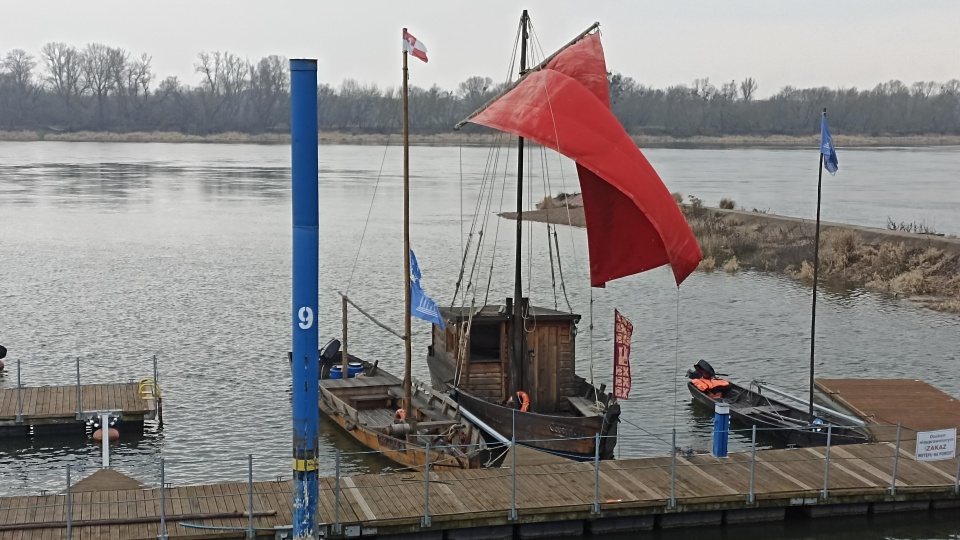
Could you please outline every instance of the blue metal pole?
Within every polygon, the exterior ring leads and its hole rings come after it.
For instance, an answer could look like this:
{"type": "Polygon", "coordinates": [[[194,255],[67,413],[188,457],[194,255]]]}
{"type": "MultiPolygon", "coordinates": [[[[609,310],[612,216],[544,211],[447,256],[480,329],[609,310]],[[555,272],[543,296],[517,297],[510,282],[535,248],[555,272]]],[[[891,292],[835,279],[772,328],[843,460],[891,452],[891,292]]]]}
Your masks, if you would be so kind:
{"type": "Polygon", "coordinates": [[[729,423],[729,405],[724,403],[715,403],[714,434],[713,455],[718,458],[727,457],[728,453],[729,423]]]}
{"type": "Polygon", "coordinates": [[[316,538],[315,514],[319,493],[317,456],[319,424],[318,400],[319,396],[318,336],[317,326],[319,234],[317,88],[317,64],[315,59],[294,59],[290,61],[291,83],[292,191],[293,241],[293,330],[292,334],[293,420],[293,532],[296,539],[316,538]]]}

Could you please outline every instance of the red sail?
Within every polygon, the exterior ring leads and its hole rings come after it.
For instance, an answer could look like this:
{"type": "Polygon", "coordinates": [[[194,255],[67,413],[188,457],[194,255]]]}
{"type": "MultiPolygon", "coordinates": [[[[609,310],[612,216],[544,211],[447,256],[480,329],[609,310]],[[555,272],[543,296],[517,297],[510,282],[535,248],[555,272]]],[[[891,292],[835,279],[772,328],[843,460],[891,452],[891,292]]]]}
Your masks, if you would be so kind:
{"type": "Polygon", "coordinates": [[[609,281],[649,270],[670,263],[678,285],[695,270],[702,256],[692,232],[677,204],[653,168],[611,112],[603,51],[598,34],[591,34],[561,52],[541,70],[531,73],[519,84],[469,121],[527,138],[574,160],[579,174],[587,228],[592,286],[601,287],[609,281]]]}

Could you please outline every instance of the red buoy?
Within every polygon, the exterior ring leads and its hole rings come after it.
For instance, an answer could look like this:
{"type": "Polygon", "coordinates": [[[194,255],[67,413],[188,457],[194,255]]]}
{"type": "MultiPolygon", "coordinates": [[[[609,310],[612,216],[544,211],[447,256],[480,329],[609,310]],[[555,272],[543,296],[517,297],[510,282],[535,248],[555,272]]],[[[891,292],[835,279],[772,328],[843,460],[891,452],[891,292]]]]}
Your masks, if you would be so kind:
{"type": "MultiPolygon", "coordinates": [[[[114,441],[118,440],[120,435],[118,430],[114,428],[109,428],[108,433],[110,441],[114,441]]],[[[102,442],[103,438],[102,429],[97,429],[92,436],[93,440],[97,442],[102,442]]]]}

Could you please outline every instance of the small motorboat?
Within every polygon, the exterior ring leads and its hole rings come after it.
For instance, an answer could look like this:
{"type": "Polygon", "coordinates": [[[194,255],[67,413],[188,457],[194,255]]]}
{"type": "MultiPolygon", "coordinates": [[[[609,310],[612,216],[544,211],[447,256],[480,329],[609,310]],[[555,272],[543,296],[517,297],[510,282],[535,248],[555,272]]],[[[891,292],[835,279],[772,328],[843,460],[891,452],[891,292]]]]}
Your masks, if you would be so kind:
{"type": "Polygon", "coordinates": [[[782,440],[787,444],[802,447],[826,446],[829,430],[831,445],[864,443],[871,442],[871,437],[860,429],[848,426],[844,422],[826,415],[820,416],[812,415],[807,411],[763,395],[761,391],[743,387],[722,378],[707,361],[701,359],[687,373],[689,380],[687,386],[695,401],[711,408],[718,403],[729,404],[731,420],[747,426],[757,426],[758,436],[769,436],[782,440]]]}

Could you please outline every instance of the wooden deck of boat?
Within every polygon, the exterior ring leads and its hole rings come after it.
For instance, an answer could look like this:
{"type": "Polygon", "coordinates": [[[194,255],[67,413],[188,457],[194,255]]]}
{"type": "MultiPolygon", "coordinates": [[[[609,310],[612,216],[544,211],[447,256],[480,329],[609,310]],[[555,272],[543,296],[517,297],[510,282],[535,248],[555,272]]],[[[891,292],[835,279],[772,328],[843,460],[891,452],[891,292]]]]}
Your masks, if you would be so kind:
{"type": "MultiPolygon", "coordinates": [[[[16,387],[0,389],[0,426],[14,426],[22,424],[38,425],[76,422],[78,410],[78,388],[75,384],[68,386],[50,386],[22,387],[20,397],[22,422],[16,423],[18,404],[17,391],[16,387]]],[[[141,398],[138,382],[105,384],[85,384],[79,386],[80,410],[85,412],[96,411],[119,411],[123,420],[134,420],[152,419],[155,412],[155,403],[153,399],[141,398]]]]}
{"type": "Polygon", "coordinates": [[[912,379],[818,379],[814,382],[820,391],[867,422],[876,440],[883,441],[896,441],[896,426],[899,422],[908,433],[908,437],[915,440],[914,432],[960,427],[960,401],[924,381],[912,379]]]}
{"type": "MultiPolygon", "coordinates": [[[[512,471],[501,469],[463,470],[431,472],[429,510],[432,521],[430,529],[420,528],[424,509],[424,473],[372,474],[340,478],[340,523],[360,534],[397,534],[483,526],[532,527],[547,522],[580,523],[592,528],[606,518],[644,518],[663,526],[689,519],[731,523],[752,515],[757,519],[782,519],[787,508],[808,512],[855,507],[876,512],[937,507],[960,507],[960,496],[956,491],[957,459],[919,463],[902,447],[897,469],[897,495],[890,495],[895,448],[889,442],[831,448],[828,499],[821,498],[826,461],[824,448],[762,450],[756,454],[754,486],[756,503],[749,503],[751,453],[737,453],[721,460],[705,454],[676,460],[676,506],[671,507],[671,457],[663,457],[601,462],[599,475],[601,514],[593,514],[595,468],[592,463],[573,462],[517,467],[517,520],[507,519],[511,504],[512,471]]],[[[81,540],[108,538],[156,538],[159,532],[159,490],[153,488],[73,493],[73,536],[81,540]],[[140,521],[113,525],[104,520],[125,520],[140,521]]],[[[166,521],[170,538],[242,538],[243,531],[189,529],[178,523],[185,522],[211,527],[247,527],[248,484],[237,483],[167,488],[166,521]]],[[[0,498],[0,540],[36,540],[65,538],[64,495],[0,498]]],[[[272,527],[291,524],[291,482],[256,482],[254,516],[260,536],[273,538],[272,527]]],[[[335,522],[334,478],[321,478],[318,522],[329,525],[335,522]]]]}

